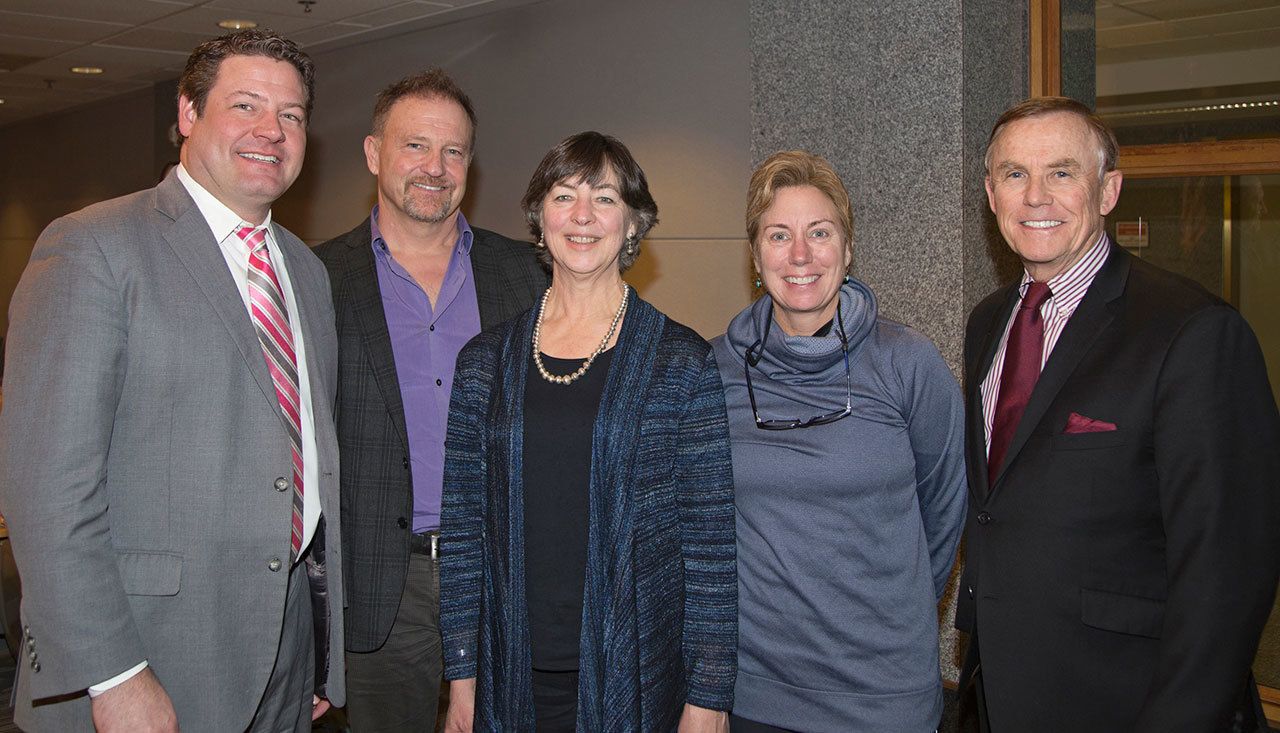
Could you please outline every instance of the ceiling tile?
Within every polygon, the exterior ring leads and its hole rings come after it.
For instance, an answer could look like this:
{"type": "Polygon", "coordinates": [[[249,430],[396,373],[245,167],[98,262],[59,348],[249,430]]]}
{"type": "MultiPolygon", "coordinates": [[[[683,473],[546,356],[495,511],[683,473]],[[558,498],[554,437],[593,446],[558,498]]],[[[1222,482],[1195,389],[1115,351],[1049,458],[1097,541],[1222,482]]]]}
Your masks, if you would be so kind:
{"type": "Polygon", "coordinates": [[[54,78],[78,78],[68,70],[72,66],[97,66],[103,68],[104,73],[93,78],[108,80],[118,80],[125,79],[148,69],[184,64],[188,54],[91,45],[82,46],[55,57],[45,59],[25,67],[22,71],[54,78]]]}
{"type": "Polygon", "coordinates": [[[178,78],[183,70],[185,64],[178,64],[170,67],[149,69],[130,75],[128,80],[146,82],[152,84],[159,82],[170,81],[178,78]]]}
{"type": "Polygon", "coordinates": [[[4,0],[5,10],[40,15],[131,24],[147,22],[181,10],[195,3],[170,0],[159,2],[150,0],[67,0],[4,0]]]}
{"type": "Polygon", "coordinates": [[[78,42],[91,42],[128,28],[128,24],[70,19],[5,11],[0,11],[0,28],[4,28],[5,34],[19,36],[78,42]]]}
{"type": "Polygon", "coordinates": [[[1099,65],[1137,61],[1144,61],[1261,48],[1277,47],[1277,33],[1273,28],[1239,33],[1226,36],[1208,36],[1142,45],[1134,45],[1107,49],[1098,47],[1097,60],[1099,65]]]}
{"type": "Polygon", "coordinates": [[[1138,46],[1175,40],[1177,36],[1173,27],[1169,23],[1153,22],[1147,24],[1107,29],[1099,29],[1096,34],[1097,47],[1102,48],[1121,48],[1131,46],[1138,46]]]}
{"type": "MultiPolygon", "coordinates": [[[[406,0],[317,0],[307,13],[306,7],[295,0],[279,0],[270,6],[273,13],[323,21],[344,20],[355,16],[389,8],[403,4],[406,0]]],[[[237,10],[256,20],[255,14],[263,8],[263,0],[214,0],[206,6],[213,8],[237,10]]]]}
{"type": "Polygon", "coordinates": [[[1173,20],[1194,17],[1229,14],[1256,9],[1272,8],[1276,5],[1275,0],[1132,0],[1116,4],[1155,18],[1166,20],[1173,20]]]}
{"type": "Polygon", "coordinates": [[[17,56],[42,58],[71,49],[81,44],[76,42],[15,36],[0,34],[0,57],[12,55],[17,56]]]}
{"type": "Polygon", "coordinates": [[[218,22],[229,18],[248,19],[257,22],[259,28],[268,28],[285,35],[322,24],[326,21],[317,16],[300,14],[296,16],[256,11],[249,13],[240,12],[230,13],[225,9],[203,6],[188,9],[148,24],[148,27],[196,33],[204,33],[210,31],[227,32],[217,27],[218,22]]]}
{"type": "Polygon", "coordinates": [[[453,8],[437,2],[427,2],[416,0],[390,8],[348,18],[352,22],[363,23],[375,27],[382,27],[418,19],[448,11],[453,8]]]}
{"type": "Polygon", "coordinates": [[[308,8],[294,0],[0,0],[0,97],[8,90],[22,95],[24,114],[15,113],[16,101],[0,117],[0,122],[47,113],[177,78],[192,47],[224,32],[216,22],[241,16],[294,39],[305,46],[327,50],[537,2],[533,0],[318,0],[308,8]],[[100,77],[70,74],[71,65],[96,65],[106,70],[100,77]],[[46,80],[53,80],[53,90],[46,89],[46,80]],[[4,73],[4,64],[15,68],[4,73]]]}
{"type": "Polygon", "coordinates": [[[114,36],[96,45],[99,45],[180,52],[187,56],[199,44],[223,34],[224,30],[216,27],[203,33],[159,29],[152,27],[138,27],[114,36]]]}
{"type": "Polygon", "coordinates": [[[0,97],[6,98],[6,107],[17,108],[21,107],[26,109],[45,108],[52,105],[72,105],[92,101],[103,96],[86,91],[78,91],[53,89],[55,90],[27,90],[11,92],[7,91],[0,91],[0,97]]]}
{"type": "MultiPolygon", "coordinates": [[[[1098,31],[1098,47],[1116,48],[1244,33],[1253,33],[1257,31],[1269,31],[1275,34],[1275,38],[1280,39],[1280,4],[1271,8],[1153,23],[1098,31]]],[[[1229,41],[1219,40],[1215,51],[1231,50],[1229,41]]],[[[1280,45],[1280,40],[1276,40],[1272,45],[1280,45]]]]}
{"type": "Polygon", "coordinates": [[[1280,4],[1268,8],[1229,13],[1188,18],[1165,22],[1160,24],[1169,28],[1174,38],[1190,38],[1222,33],[1244,32],[1269,28],[1280,28],[1280,4]]]}
{"type": "Polygon", "coordinates": [[[301,31],[291,34],[290,38],[304,48],[320,43],[371,31],[371,26],[346,23],[331,23],[314,28],[301,31]]]}
{"type": "Polygon", "coordinates": [[[1097,29],[1101,30],[1132,25],[1136,24],[1153,22],[1154,18],[1148,15],[1122,7],[1112,7],[1106,8],[1098,7],[1095,16],[1095,24],[1097,29]]]}
{"type": "MultiPolygon", "coordinates": [[[[38,90],[46,89],[50,80],[49,76],[40,74],[28,73],[24,71],[0,75],[0,89],[16,88],[38,90]]],[[[86,91],[101,87],[104,82],[99,78],[79,76],[72,76],[68,73],[65,78],[52,79],[55,89],[62,90],[73,90],[86,91]]]]}

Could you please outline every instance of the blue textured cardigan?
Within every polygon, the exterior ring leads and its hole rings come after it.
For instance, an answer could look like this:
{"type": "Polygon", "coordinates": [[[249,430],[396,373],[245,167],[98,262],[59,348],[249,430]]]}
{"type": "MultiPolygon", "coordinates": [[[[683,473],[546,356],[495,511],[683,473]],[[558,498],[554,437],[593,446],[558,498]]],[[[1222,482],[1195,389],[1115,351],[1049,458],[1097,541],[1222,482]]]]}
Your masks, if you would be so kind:
{"type": "MultiPolygon", "coordinates": [[[[736,565],[731,461],[721,381],[709,345],[693,331],[667,318],[632,292],[594,425],[587,562],[581,639],[577,730],[590,732],[663,731],[674,728],[685,702],[722,711],[731,708],[736,668],[736,565]]],[[[441,624],[447,680],[477,677],[475,723],[477,731],[521,731],[534,729],[524,571],[522,460],[523,402],[536,308],[475,338],[459,353],[447,435],[441,523],[441,624]]]]}

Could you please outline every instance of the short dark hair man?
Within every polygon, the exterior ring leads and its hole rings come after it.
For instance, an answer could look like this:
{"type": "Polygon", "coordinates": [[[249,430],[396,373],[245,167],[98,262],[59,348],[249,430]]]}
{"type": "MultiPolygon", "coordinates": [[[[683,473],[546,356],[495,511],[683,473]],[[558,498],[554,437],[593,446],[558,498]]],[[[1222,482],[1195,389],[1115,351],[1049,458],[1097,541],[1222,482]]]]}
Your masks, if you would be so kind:
{"type": "Polygon", "coordinates": [[[968,408],[967,457],[971,494],[957,626],[973,635],[962,681],[976,677],[982,723],[993,731],[1212,731],[1257,729],[1250,665],[1275,594],[1280,561],[1280,449],[1280,422],[1256,337],[1236,310],[1198,285],[1134,258],[1111,242],[1103,227],[1122,187],[1113,134],[1086,106],[1066,98],[1040,98],[1014,105],[996,124],[988,144],[986,190],[1001,232],[1026,269],[1021,281],[999,290],[974,308],[964,339],[968,408]]]}
{"type": "Polygon", "coordinates": [[[316,248],[330,272],[337,318],[340,354],[338,407],[348,595],[346,640],[348,669],[348,715],[354,730],[417,731],[434,729],[443,662],[439,629],[438,538],[445,430],[457,351],[474,335],[529,308],[546,283],[531,246],[469,225],[459,210],[474,149],[475,115],[470,100],[444,72],[432,69],[403,79],[382,91],[376,103],[371,133],[363,142],[368,166],[377,179],[378,200],[369,218],[353,230],[316,248]]]}
{"type": "MultiPolygon", "coordinates": [[[[27,731],[244,731],[310,730],[317,681],[336,704],[343,701],[343,656],[319,661],[328,678],[318,680],[308,568],[323,547],[339,552],[337,446],[332,414],[337,365],[327,275],[304,243],[271,220],[270,206],[294,181],[303,165],[313,74],[311,60],[287,39],[257,29],[224,36],[197,46],[179,83],[178,126],[184,138],[180,165],[154,188],[89,207],[54,221],[41,235],[11,303],[4,411],[0,417],[0,494],[23,584],[23,644],[19,662],[17,721],[27,731]]],[[[319,617],[330,641],[341,643],[342,568],[329,567],[319,617]]]]}

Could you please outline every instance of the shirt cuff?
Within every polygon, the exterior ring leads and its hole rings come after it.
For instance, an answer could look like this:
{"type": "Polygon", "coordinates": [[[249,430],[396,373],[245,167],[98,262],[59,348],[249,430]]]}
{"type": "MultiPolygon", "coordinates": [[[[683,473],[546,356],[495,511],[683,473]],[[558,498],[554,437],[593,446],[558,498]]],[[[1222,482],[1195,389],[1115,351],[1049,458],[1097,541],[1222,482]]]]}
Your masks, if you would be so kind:
{"type": "Polygon", "coordinates": [[[124,672],[109,679],[101,683],[88,687],[88,693],[91,698],[96,697],[114,688],[135,676],[148,666],[148,662],[145,660],[124,672]]]}

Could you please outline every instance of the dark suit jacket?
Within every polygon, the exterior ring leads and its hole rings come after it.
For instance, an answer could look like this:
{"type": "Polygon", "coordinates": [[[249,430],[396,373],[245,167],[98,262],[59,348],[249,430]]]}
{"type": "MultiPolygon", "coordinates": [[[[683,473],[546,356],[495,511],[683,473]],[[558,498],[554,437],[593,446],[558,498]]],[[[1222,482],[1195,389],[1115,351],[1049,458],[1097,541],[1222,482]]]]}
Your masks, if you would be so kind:
{"type": "Polygon", "coordinates": [[[1046,362],[995,483],[988,487],[980,391],[1017,298],[1016,285],[1000,289],[977,306],[969,318],[965,346],[968,409],[967,456],[971,496],[966,534],[966,564],[957,612],[957,627],[974,635],[967,673],[979,659],[992,731],[1214,731],[1226,729],[1244,691],[1258,640],[1274,598],[1280,562],[1280,421],[1255,336],[1235,310],[1194,283],[1149,265],[1112,245],[1112,251],[1046,362]],[[1070,434],[1063,431],[1071,413],[1116,424],[1115,431],[1070,434]]]}
{"type": "MultiPolygon", "coordinates": [[[[349,651],[362,652],[378,649],[386,640],[399,606],[408,565],[412,515],[412,491],[408,443],[401,393],[375,267],[369,219],[353,230],[317,247],[315,251],[328,268],[334,298],[339,346],[337,423],[341,470],[340,477],[346,576],[353,584],[347,587],[346,646],[349,651]]],[[[532,246],[473,226],[472,264],[482,329],[488,329],[528,309],[546,286],[546,274],[537,262],[532,246]]]]}

